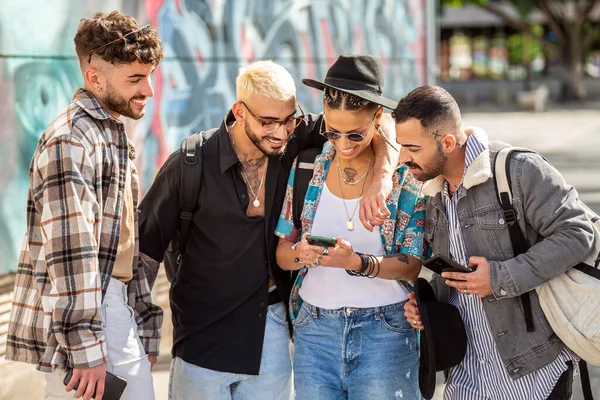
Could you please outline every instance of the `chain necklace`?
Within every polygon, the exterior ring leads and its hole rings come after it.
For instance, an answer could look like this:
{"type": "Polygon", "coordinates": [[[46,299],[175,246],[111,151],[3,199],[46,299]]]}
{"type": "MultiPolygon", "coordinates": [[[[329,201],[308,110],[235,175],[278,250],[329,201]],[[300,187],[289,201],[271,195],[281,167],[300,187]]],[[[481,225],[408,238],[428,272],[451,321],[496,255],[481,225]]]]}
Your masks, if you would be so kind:
{"type": "MultiPolygon", "coordinates": [[[[241,172],[244,180],[254,199],[252,205],[256,208],[260,207],[261,203],[258,199],[259,194],[266,176],[268,165],[268,159],[260,182],[256,194],[251,186],[242,166],[241,172]]],[[[236,149],[235,143],[231,137],[232,148],[236,149]]],[[[235,122],[230,126],[233,127],[237,121],[233,121],[235,122]]],[[[227,127],[227,131],[229,134],[229,127],[227,127]]]]}
{"type": "Polygon", "coordinates": [[[261,189],[265,178],[268,165],[264,167],[264,170],[263,175],[256,193],[254,191],[251,186],[247,177],[242,167],[241,171],[248,188],[249,188],[254,199],[252,203],[254,207],[258,208],[261,204],[258,198],[261,189]]]}
{"type": "Polygon", "coordinates": [[[355,181],[348,181],[342,174],[342,172],[339,161],[339,157],[336,157],[337,168],[338,170],[339,175],[343,178],[344,182],[348,185],[353,186],[359,183],[364,179],[366,178],[371,169],[373,164],[374,154],[372,154],[371,160],[369,164],[369,168],[367,170],[361,178],[355,181]]]}
{"type": "MultiPolygon", "coordinates": [[[[343,203],[347,218],[348,218],[347,223],[347,231],[354,231],[354,226],[353,219],[356,213],[359,203],[360,205],[360,199],[356,204],[351,216],[348,212],[343,191],[341,171],[338,175],[339,185],[340,183],[340,189],[342,196],[343,203]]],[[[359,195],[359,200],[362,195],[366,182],[364,179],[359,195]]],[[[371,168],[373,163],[371,163],[367,171],[367,175],[371,168]]],[[[337,159],[338,164],[339,166],[339,159],[337,159]]]]}

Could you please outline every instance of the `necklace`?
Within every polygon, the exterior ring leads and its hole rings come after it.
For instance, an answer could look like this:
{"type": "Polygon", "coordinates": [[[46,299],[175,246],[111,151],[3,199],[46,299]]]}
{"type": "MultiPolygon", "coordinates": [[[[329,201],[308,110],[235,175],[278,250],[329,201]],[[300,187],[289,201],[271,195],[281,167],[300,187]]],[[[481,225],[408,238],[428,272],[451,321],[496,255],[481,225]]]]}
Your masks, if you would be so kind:
{"type": "MultiPolygon", "coordinates": [[[[357,210],[360,201],[357,202],[351,216],[348,212],[343,191],[341,172],[338,176],[343,203],[347,218],[348,218],[347,223],[347,231],[354,231],[354,226],[353,219],[357,210]]],[[[366,179],[362,185],[359,195],[359,199],[361,197],[366,183],[366,179]]],[[[368,173],[372,167],[372,163],[371,163],[367,172],[368,173]]],[[[337,161],[339,166],[339,158],[337,161]]]]}
{"type": "Polygon", "coordinates": [[[248,188],[249,188],[253,197],[254,197],[253,206],[257,208],[260,207],[260,202],[258,199],[259,194],[263,184],[268,166],[267,164],[264,169],[263,175],[259,184],[259,186],[256,193],[254,191],[251,186],[247,177],[243,169],[243,166],[241,171],[248,188]]]}
{"type": "MultiPolygon", "coordinates": [[[[254,198],[252,205],[256,208],[260,207],[261,203],[258,199],[264,180],[266,176],[266,172],[268,167],[268,162],[267,162],[258,188],[256,193],[254,192],[244,171],[242,166],[241,172],[244,180],[251,193],[254,198]]],[[[228,134],[229,132],[229,127],[233,127],[237,121],[234,121],[230,126],[226,126],[228,134]]],[[[236,151],[236,146],[232,137],[231,140],[232,146],[236,151]]]]}
{"type": "Polygon", "coordinates": [[[339,159],[337,156],[336,159],[337,167],[339,175],[342,176],[342,177],[344,181],[347,185],[353,186],[359,183],[364,179],[365,179],[368,174],[369,173],[372,166],[373,158],[374,158],[374,154],[373,154],[370,162],[369,167],[365,173],[360,179],[353,181],[349,181],[344,177],[342,175],[341,167],[340,166],[339,159]]]}

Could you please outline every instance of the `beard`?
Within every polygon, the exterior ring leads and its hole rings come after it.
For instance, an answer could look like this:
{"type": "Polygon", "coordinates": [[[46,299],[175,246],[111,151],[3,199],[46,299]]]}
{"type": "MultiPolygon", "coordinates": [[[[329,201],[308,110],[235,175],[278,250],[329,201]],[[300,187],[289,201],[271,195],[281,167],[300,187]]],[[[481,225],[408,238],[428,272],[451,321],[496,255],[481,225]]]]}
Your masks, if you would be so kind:
{"type": "Polygon", "coordinates": [[[411,172],[416,179],[423,182],[433,179],[442,174],[447,158],[445,154],[439,151],[432,159],[424,168],[417,164],[412,162],[407,162],[406,165],[411,168],[414,168],[415,170],[411,172]]]}
{"type": "Polygon", "coordinates": [[[277,149],[270,148],[266,142],[266,138],[270,136],[267,134],[261,137],[253,131],[249,125],[246,120],[244,127],[246,134],[253,144],[266,156],[272,158],[282,158],[285,153],[287,147],[287,143],[291,135],[291,134],[284,140],[281,147],[277,149]]]}
{"type": "Polygon", "coordinates": [[[132,99],[127,100],[119,94],[114,89],[107,81],[106,94],[103,100],[104,104],[109,110],[132,119],[137,120],[141,118],[145,115],[145,107],[138,111],[134,111],[131,107],[131,101],[135,99],[145,99],[145,96],[138,95],[131,98],[132,99]]]}

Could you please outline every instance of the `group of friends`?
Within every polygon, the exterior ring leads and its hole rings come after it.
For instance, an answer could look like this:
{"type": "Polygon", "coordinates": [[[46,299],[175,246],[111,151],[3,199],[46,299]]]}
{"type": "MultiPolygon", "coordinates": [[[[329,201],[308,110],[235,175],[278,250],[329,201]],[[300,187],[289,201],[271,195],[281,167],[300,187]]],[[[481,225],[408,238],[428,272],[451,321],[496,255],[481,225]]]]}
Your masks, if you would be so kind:
{"type": "MultiPolygon", "coordinates": [[[[174,331],[169,389],[169,399],[419,399],[419,334],[424,326],[412,287],[426,258],[439,253],[474,272],[434,274],[431,284],[439,301],[456,306],[464,322],[468,346],[463,360],[447,372],[444,399],[570,399],[576,356],[556,337],[531,291],[534,332],[526,329],[518,297],[581,261],[590,250],[594,234],[572,187],[540,155],[520,152],[509,157],[517,219],[532,247],[515,258],[493,183],[491,161],[504,144],[490,140],[482,128],[463,126],[458,105],[448,92],[437,86],[417,87],[398,102],[383,97],[383,67],[378,59],[369,55],[340,55],[322,81],[303,79],[302,84],[323,92],[323,113],[306,115],[297,103],[295,79],[280,64],[260,60],[240,69],[236,82],[236,101],[201,147],[202,176],[196,206],[190,216],[186,245],[171,283],[170,299],[174,331]],[[294,222],[293,200],[299,152],[316,147],[323,149],[315,160],[298,227],[294,222]],[[307,235],[336,238],[333,244],[309,242],[307,235]]],[[[82,19],[74,40],[85,83],[74,93],[72,102],[44,131],[31,162],[27,210],[27,229],[18,266],[7,344],[7,359],[33,363],[46,375],[45,399],[97,398],[109,392],[108,372],[128,381],[121,399],[154,399],[151,370],[158,354],[163,311],[151,301],[151,290],[162,260],[180,230],[183,151],[173,151],[139,204],[135,151],[119,116],[140,119],[153,92],[151,77],[164,55],[156,30],[116,11],[82,19]]]]}

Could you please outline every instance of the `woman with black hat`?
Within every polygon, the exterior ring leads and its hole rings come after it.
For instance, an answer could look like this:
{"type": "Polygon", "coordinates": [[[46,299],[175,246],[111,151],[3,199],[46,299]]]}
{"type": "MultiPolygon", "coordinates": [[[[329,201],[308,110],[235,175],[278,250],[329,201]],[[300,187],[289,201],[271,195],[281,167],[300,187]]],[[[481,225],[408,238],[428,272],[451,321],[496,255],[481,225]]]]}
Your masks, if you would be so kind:
{"type": "Polygon", "coordinates": [[[382,399],[402,397],[410,399],[420,398],[418,386],[418,350],[416,334],[404,316],[403,306],[411,289],[407,282],[415,280],[419,274],[423,249],[424,205],[420,182],[415,180],[404,165],[398,167],[393,177],[393,189],[386,202],[390,215],[380,228],[369,231],[354,220],[363,190],[371,184],[374,156],[372,140],[385,139],[379,128],[383,107],[394,108],[395,102],[382,97],[383,71],[379,61],[370,55],[342,55],[329,69],[324,83],[304,78],[304,84],[324,91],[324,118],[321,129],[328,141],[315,161],[313,176],[308,188],[302,215],[302,232],[294,228],[291,204],[295,169],[291,171],[285,202],[276,232],[280,238],[277,250],[277,261],[284,270],[300,270],[293,290],[290,305],[295,333],[294,380],[296,399],[332,399],[341,398],[382,399]],[[334,238],[315,239],[307,234],[334,238]]]}

